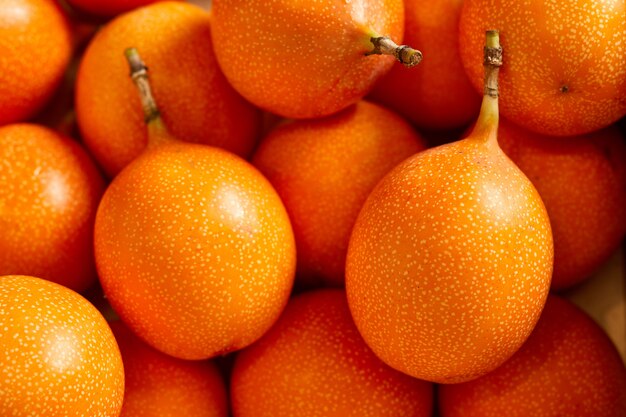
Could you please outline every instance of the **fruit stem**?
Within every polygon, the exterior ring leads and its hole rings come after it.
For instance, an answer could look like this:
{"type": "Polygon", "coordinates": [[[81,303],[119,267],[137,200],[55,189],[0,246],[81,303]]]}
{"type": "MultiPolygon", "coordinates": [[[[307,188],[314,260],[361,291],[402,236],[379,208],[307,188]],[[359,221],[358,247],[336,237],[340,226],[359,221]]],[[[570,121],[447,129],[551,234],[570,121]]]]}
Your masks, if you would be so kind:
{"type": "Polygon", "coordinates": [[[393,56],[400,62],[408,68],[416,66],[421,62],[423,55],[419,50],[416,50],[407,45],[402,45],[398,46],[394,41],[387,37],[382,36],[378,37],[371,37],[370,40],[374,47],[371,51],[365,53],[366,56],[373,55],[388,55],[393,56]]]}
{"type": "Polygon", "coordinates": [[[484,76],[484,94],[479,117],[475,127],[472,132],[471,137],[481,138],[485,141],[497,145],[497,133],[499,118],[498,96],[499,96],[498,82],[499,68],[502,64],[502,58],[503,52],[499,42],[499,32],[496,30],[488,30],[486,33],[486,39],[484,49],[484,59],[483,64],[485,69],[484,76]]]}
{"type": "Polygon", "coordinates": [[[132,47],[126,49],[124,53],[130,68],[130,75],[139,92],[139,96],[141,101],[144,114],[144,120],[148,128],[148,146],[151,146],[170,138],[151,90],[148,74],[148,68],[141,58],[137,49],[132,47]]]}

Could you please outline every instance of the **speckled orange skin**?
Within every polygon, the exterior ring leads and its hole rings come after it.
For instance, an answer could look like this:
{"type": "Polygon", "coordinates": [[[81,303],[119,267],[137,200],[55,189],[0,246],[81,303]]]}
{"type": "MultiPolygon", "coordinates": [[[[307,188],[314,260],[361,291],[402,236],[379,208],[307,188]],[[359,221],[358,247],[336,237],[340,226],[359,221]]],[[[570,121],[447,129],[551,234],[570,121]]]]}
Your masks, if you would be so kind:
{"type": "Polygon", "coordinates": [[[1,276],[0,281],[0,393],[0,412],[3,417],[37,416],[56,417],[88,416],[93,417],[117,417],[121,409],[124,391],[124,371],[121,357],[114,337],[104,318],[89,302],[76,293],[62,286],[37,278],[25,276],[1,276]]]}
{"type": "Polygon", "coordinates": [[[536,328],[524,346],[505,364],[490,374],[474,381],[463,384],[442,386],[439,391],[440,410],[442,417],[529,417],[554,417],[565,416],[588,417],[622,417],[626,415],[626,370],[617,351],[605,333],[590,317],[566,300],[551,295],[536,328]]]}
{"type": "Polygon", "coordinates": [[[277,319],[287,302],[293,282],[295,267],[295,243],[287,214],[276,192],[259,172],[241,158],[216,148],[174,141],[161,144],[146,152],[117,176],[104,195],[97,213],[95,232],[96,263],[103,288],[114,309],[133,331],[155,348],[173,356],[185,359],[203,359],[243,348],[261,337],[277,319]]]}
{"type": "Polygon", "coordinates": [[[626,233],[626,146],[623,136],[617,127],[612,127],[580,137],[554,138],[533,133],[518,127],[509,122],[503,122],[499,128],[499,142],[503,150],[529,178],[540,194],[550,218],[554,240],[554,269],[551,287],[555,290],[560,290],[578,283],[591,276],[615,251],[626,233]]]}
{"type": "Polygon", "coordinates": [[[504,117],[530,130],[549,135],[577,135],[593,131],[607,126],[626,114],[626,8],[623,1],[587,0],[563,1],[539,0],[466,0],[462,12],[459,35],[461,58],[471,80],[480,92],[484,86],[481,54],[485,29],[497,28],[500,32],[500,42],[505,52],[506,65],[502,68],[500,76],[501,110],[504,117]],[[563,86],[567,86],[568,92],[559,91],[563,86]]]}
{"type": "Polygon", "coordinates": [[[96,279],[93,250],[93,225],[98,204],[104,190],[104,182],[92,161],[77,143],[47,128],[32,124],[14,124],[0,128],[0,252],[0,275],[19,274],[33,275],[53,281],[78,291],[86,290],[96,279]]]}
{"type": "Polygon", "coordinates": [[[79,126],[86,144],[109,176],[114,176],[144,149],[148,141],[142,109],[123,54],[126,47],[136,47],[150,70],[151,85],[163,118],[173,135],[188,141],[218,146],[245,157],[252,152],[260,125],[260,112],[242,99],[227,82],[219,68],[211,47],[210,15],[199,7],[177,2],[161,2],[131,12],[117,18],[104,27],[91,42],[80,65],[76,89],[76,109],[79,126]]]}
{"type": "Polygon", "coordinates": [[[332,114],[356,102],[368,92],[379,78],[391,68],[395,58],[387,56],[363,56],[373,49],[370,37],[387,35],[400,45],[403,36],[404,16],[402,0],[356,0],[348,1],[326,0],[213,0],[213,26],[214,48],[222,70],[235,89],[250,101],[265,110],[290,118],[313,118],[332,114]]]}
{"type": "Polygon", "coordinates": [[[66,0],[68,3],[82,11],[93,15],[107,17],[112,17],[132,10],[144,6],[154,3],[161,0],[66,0]]]}
{"type": "Polygon", "coordinates": [[[0,125],[26,120],[35,114],[45,104],[61,81],[65,68],[71,58],[72,48],[71,32],[68,21],[54,1],[50,0],[0,0],[0,125]]]}
{"type": "Polygon", "coordinates": [[[395,65],[388,74],[378,82],[370,97],[407,117],[420,128],[431,130],[448,130],[464,126],[476,119],[480,108],[481,97],[473,88],[462,66],[458,48],[458,25],[463,0],[442,0],[427,2],[412,0],[405,0],[405,13],[406,21],[404,43],[420,49],[423,53],[425,58],[417,68],[406,68],[401,65],[395,65]]]}
{"type": "Polygon", "coordinates": [[[461,141],[427,150],[402,163],[381,180],[368,198],[355,224],[349,246],[346,268],[346,287],[350,308],[358,328],[367,343],[381,359],[394,368],[418,378],[441,383],[454,383],[474,379],[494,369],[510,357],[529,336],[541,312],[549,289],[553,257],[552,240],[548,216],[536,190],[529,181],[498,147],[495,132],[498,122],[484,118],[485,100],[479,124],[469,137],[461,141]]]}
{"type": "Polygon", "coordinates": [[[253,163],[271,182],[281,197],[290,216],[296,240],[298,259],[298,278],[307,283],[320,281],[327,285],[344,286],[345,259],[350,235],[359,212],[369,193],[380,179],[397,164],[426,147],[419,135],[402,118],[380,106],[363,101],[338,114],[323,119],[295,121],[278,126],[262,142],[253,159],[253,163]]]}
{"type": "Polygon", "coordinates": [[[291,300],[280,320],[260,341],[238,355],[232,375],[231,390],[234,417],[291,417],[296,416],[319,417],[431,417],[433,405],[433,389],[430,383],[411,378],[390,368],[380,361],[364,343],[353,323],[343,290],[320,290],[299,295],[291,300]]]}
{"type": "Polygon", "coordinates": [[[155,350],[144,343],[119,321],[110,324],[120,349],[124,365],[126,382],[123,407],[120,417],[177,417],[181,416],[202,417],[228,417],[226,391],[222,377],[213,363],[205,361],[186,361],[173,358],[155,350]]]}

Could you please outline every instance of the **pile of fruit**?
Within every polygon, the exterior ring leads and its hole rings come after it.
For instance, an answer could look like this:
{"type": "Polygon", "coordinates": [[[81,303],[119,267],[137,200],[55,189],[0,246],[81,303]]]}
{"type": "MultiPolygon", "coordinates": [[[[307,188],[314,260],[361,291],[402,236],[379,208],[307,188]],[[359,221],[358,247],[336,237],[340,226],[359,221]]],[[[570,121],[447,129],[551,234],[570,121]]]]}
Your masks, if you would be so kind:
{"type": "Polygon", "coordinates": [[[0,416],[373,417],[626,417],[626,367],[602,327],[557,293],[587,280],[618,249],[626,233],[626,0],[273,0],[213,0],[209,10],[181,1],[129,0],[0,0],[0,416]]]}

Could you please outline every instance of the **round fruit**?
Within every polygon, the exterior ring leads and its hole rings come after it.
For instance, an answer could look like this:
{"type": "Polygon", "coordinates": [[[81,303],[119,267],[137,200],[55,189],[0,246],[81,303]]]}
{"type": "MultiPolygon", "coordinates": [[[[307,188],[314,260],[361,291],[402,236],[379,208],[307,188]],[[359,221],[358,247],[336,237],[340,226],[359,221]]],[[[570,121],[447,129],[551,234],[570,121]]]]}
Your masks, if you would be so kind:
{"type": "Polygon", "coordinates": [[[53,281],[78,291],[87,289],[96,279],[93,250],[93,225],[98,204],[104,189],[104,182],[92,161],[77,143],[47,128],[31,124],[15,124],[0,128],[0,220],[0,275],[17,274],[29,274],[53,281]]]}
{"type": "Polygon", "coordinates": [[[565,416],[588,417],[621,417],[626,415],[626,369],[615,347],[601,328],[583,312],[566,300],[551,296],[534,331],[528,340],[512,358],[495,371],[479,379],[462,384],[441,386],[439,393],[441,417],[459,417],[463,416],[484,417],[550,417],[565,416]]]}
{"type": "Polygon", "coordinates": [[[536,0],[465,0],[460,23],[459,40],[462,61],[475,88],[482,89],[482,75],[481,62],[475,58],[482,49],[481,33],[488,28],[494,27],[500,30],[507,61],[500,78],[502,116],[528,129],[548,135],[579,135],[608,126],[626,114],[626,26],[626,8],[623,0],[615,1],[582,0],[568,1],[536,0]]]}
{"type": "Polygon", "coordinates": [[[164,120],[173,135],[188,141],[221,147],[245,157],[252,152],[260,125],[260,113],[238,95],[230,86],[219,69],[212,48],[210,15],[199,7],[177,2],[160,2],[120,16],[105,26],[89,45],[79,69],[76,94],[76,108],[79,126],[85,143],[110,177],[115,175],[145,148],[148,138],[136,90],[128,76],[128,70],[123,53],[127,47],[137,47],[153,72],[152,86],[164,120]]]}
{"type": "Polygon", "coordinates": [[[612,127],[580,137],[554,138],[532,133],[516,126],[509,122],[499,124],[499,143],[504,151],[528,177],[537,189],[546,207],[550,219],[554,240],[554,269],[551,287],[556,290],[567,288],[588,278],[610,257],[619,246],[626,232],[626,146],[623,136],[617,127],[612,127]]]}
{"type": "Polygon", "coordinates": [[[364,0],[339,2],[334,0],[274,0],[269,6],[267,0],[213,0],[213,33],[215,51],[221,67],[233,87],[254,104],[273,113],[295,118],[312,118],[332,114],[356,102],[370,90],[377,79],[390,69],[394,59],[388,56],[365,56],[369,53],[382,53],[395,56],[408,65],[416,65],[422,54],[410,48],[399,47],[389,39],[399,40],[403,34],[404,16],[402,0],[364,0]],[[389,36],[381,42],[381,36],[389,36]]]}
{"type": "MultiPolygon", "coordinates": [[[[530,334],[538,319],[549,290],[553,256],[549,219],[539,196],[532,184],[498,147],[497,67],[487,65],[486,91],[477,125],[467,139],[422,152],[402,163],[381,180],[368,198],[355,224],[349,246],[346,269],[346,287],[350,308],[358,328],[367,343],[381,359],[394,368],[418,378],[441,383],[452,383],[474,379],[494,369],[516,352],[530,334]]],[[[487,55],[497,59],[497,35],[489,31],[487,55]]]]}
{"type": "Polygon", "coordinates": [[[120,417],[176,417],[180,416],[203,417],[226,417],[228,412],[226,392],[222,378],[214,364],[206,361],[186,361],[170,357],[151,348],[134,335],[122,322],[117,321],[110,324],[119,346],[124,364],[126,381],[123,406],[120,417]]]}
{"type": "Polygon", "coordinates": [[[425,148],[424,143],[414,130],[400,117],[380,106],[364,102],[358,104],[338,114],[322,119],[290,122],[278,126],[262,142],[252,161],[270,181],[276,189],[285,205],[291,219],[296,240],[298,259],[298,277],[310,282],[320,279],[326,284],[342,286],[344,282],[345,260],[350,234],[359,212],[369,193],[380,179],[398,163],[425,148]]]}
{"type": "Polygon", "coordinates": [[[172,356],[187,359],[204,359],[243,348],[261,337],[277,319],[287,302],[292,287],[295,268],[295,243],[288,216],[279,197],[268,181],[253,167],[241,158],[217,148],[182,142],[168,135],[151,95],[145,66],[135,50],[128,50],[133,77],[140,90],[150,137],[149,148],[121,172],[110,185],[100,203],[95,223],[95,254],[102,286],[115,311],[132,330],[151,345],[172,356]]]}
{"type": "Polygon", "coordinates": [[[417,70],[408,69],[397,65],[393,67],[389,73],[380,80],[371,95],[373,99],[399,112],[421,128],[429,130],[448,130],[464,126],[476,119],[480,106],[480,95],[475,92],[462,66],[458,46],[458,26],[463,0],[442,0],[427,2],[412,0],[405,0],[406,29],[404,41],[409,44],[420,46],[426,58],[417,70]]]}
{"type": "Polygon", "coordinates": [[[238,355],[233,372],[231,391],[234,417],[290,417],[300,415],[311,417],[355,417],[360,416],[374,417],[393,416],[428,417],[432,415],[433,391],[431,384],[404,375],[388,367],[377,358],[365,344],[353,324],[343,290],[322,290],[300,295],[291,300],[280,320],[260,341],[238,355]]]}
{"type": "Polygon", "coordinates": [[[36,113],[52,95],[57,86],[61,82],[65,68],[69,61],[72,51],[71,31],[68,22],[57,4],[52,0],[0,0],[0,125],[26,120],[36,113]]]}
{"type": "Polygon", "coordinates": [[[67,0],[67,2],[81,11],[94,15],[106,17],[112,17],[149,4],[156,2],[160,0],[67,0]]]}
{"type": "Polygon", "coordinates": [[[113,335],[105,320],[93,306],[78,294],[62,286],[37,278],[25,276],[1,276],[0,281],[0,394],[0,411],[3,416],[33,416],[70,417],[80,416],[117,417],[121,409],[124,391],[124,371],[121,357],[113,335]]]}

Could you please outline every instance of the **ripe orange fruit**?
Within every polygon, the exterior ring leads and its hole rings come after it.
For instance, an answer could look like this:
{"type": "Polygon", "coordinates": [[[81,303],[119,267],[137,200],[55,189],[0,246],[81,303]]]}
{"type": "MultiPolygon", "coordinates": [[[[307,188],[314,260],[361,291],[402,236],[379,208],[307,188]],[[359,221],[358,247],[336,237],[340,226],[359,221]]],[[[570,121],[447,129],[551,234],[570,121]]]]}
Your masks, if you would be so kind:
{"type": "Polygon", "coordinates": [[[220,149],[176,140],[166,132],[155,104],[151,99],[143,65],[132,52],[129,56],[141,92],[150,134],[150,144],[147,150],[124,169],[113,181],[103,196],[97,214],[95,228],[95,253],[101,284],[113,308],[130,328],[152,346],[172,356],[185,359],[204,359],[243,348],[261,337],[277,319],[287,302],[292,287],[295,268],[295,244],[288,216],[279,197],[268,181],[251,165],[235,155],[220,149]]]}
{"type": "Polygon", "coordinates": [[[448,130],[464,126],[476,119],[480,108],[480,95],[475,92],[462,66],[458,46],[458,26],[463,0],[442,0],[427,2],[412,0],[405,0],[406,27],[404,42],[411,45],[419,45],[426,58],[419,68],[414,70],[397,65],[377,83],[370,97],[405,116],[419,127],[428,130],[448,130]]]}
{"type": "Polygon", "coordinates": [[[509,122],[499,124],[499,143],[505,152],[528,177],[537,189],[546,207],[551,223],[554,240],[554,270],[552,280],[552,289],[560,290],[578,283],[587,278],[605,262],[619,246],[626,232],[626,146],[623,136],[617,127],[612,127],[580,137],[554,138],[532,133],[516,126],[509,122]]]}
{"type": "Polygon", "coordinates": [[[0,411],[3,416],[40,416],[67,417],[84,416],[117,417],[121,409],[124,391],[124,371],[120,354],[113,335],[105,320],[93,306],[78,294],[60,285],[36,278],[25,276],[1,276],[0,281],[0,394],[0,411]]]}
{"type": "Polygon", "coordinates": [[[77,143],[47,128],[31,124],[14,124],[0,128],[0,212],[0,275],[19,274],[29,274],[53,281],[78,291],[87,289],[96,279],[93,250],[93,225],[98,204],[104,189],[104,182],[92,161],[77,143]]]}
{"type": "MultiPolygon", "coordinates": [[[[375,49],[372,39],[385,36],[400,42],[403,33],[404,15],[402,0],[364,0],[339,2],[332,0],[275,0],[269,6],[266,0],[213,0],[214,17],[212,26],[215,51],[222,70],[235,89],[257,106],[274,113],[293,118],[312,118],[332,114],[356,102],[370,90],[377,79],[390,69],[394,59],[388,56],[364,56],[375,49]]],[[[387,54],[397,51],[403,61],[413,66],[422,55],[413,49],[398,49],[392,42],[387,54]]]]}
{"type": "Polygon", "coordinates": [[[369,193],[380,179],[398,163],[425,148],[422,139],[402,118],[377,105],[366,102],[361,102],[340,113],[323,119],[294,121],[279,125],[262,142],[253,159],[253,164],[268,178],[279,194],[290,216],[296,240],[298,260],[298,277],[308,282],[320,280],[326,284],[342,286],[344,282],[345,260],[351,231],[359,212],[369,193]]]}
{"type": "Polygon", "coordinates": [[[72,52],[72,44],[69,23],[56,3],[52,0],[0,0],[0,125],[26,120],[32,116],[45,104],[61,81],[72,52]]]}
{"type": "Polygon", "coordinates": [[[228,410],[225,386],[221,376],[213,363],[206,361],[186,361],[170,357],[153,349],[144,343],[119,321],[109,323],[119,346],[124,364],[126,381],[123,406],[120,417],[176,417],[181,416],[204,417],[227,417],[228,410]]]}
{"type": "Polygon", "coordinates": [[[303,294],[292,299],[277,324],[257,343],[242,352],[237,356],[232,376],[231,391],[234,417],[291,417],[299,415],[310,417],[371,417],[396,416],[429,417],[432,413],[433,393],[432,384],[411,378],[388,367],[376,357],[363,341],[353,323],[343,290],[321,290],[303,294]]]}
{"type": "Polygon", "coordinates": [[[67,2],[81,11],[94,15],[106,17],[112,17],[122,13],[128,12],[128,11],[157,2],[158,0],[67,0],[67,2]]]}
{"type": "MultiPolygon", "coordinates": [[[[538,319],[549,290],[553,256],[549,219],[537,191],[523,174],[506,156],[498,146],[496,134],[498,124],[497,69],[487,65],[487,93],[496,92],[485,95],[477,124],[470,136],[458,142],[430,149],[408,159],[384,177],[369,196],[355,224],[349,245],[346,268],[346,287],[350,308],[358,329],[372,350],[390,366],[415,377],[441,383],[453,383],[474,379],[494,369],[516,352],[530,334],[538,319]]],[[[487,54],[496,54],[497,36],[489,31],[487,54]]]]}
{"type": "Polygon", "coordinates": [[[189,141],[221,147],[244,157],[250,154],[255,144],[260,122],[260,113],[238,95],[227,82],[220,70],[212,50],[210,15],[199,7],[179,2],[160,2],[123,15],[110,22],[95,37],[88,48],[79,69],[76,89],[76,109],[80,130],[87,146],[109,175],[114,176],[145,149],[148,139],[136,91],[129,77],[123,53],[127,47],[138,47],[153,71],[152,87],[161,109],[163,119],[174,136],[189,141]]]}
{"type": "Polygon", "coordinates": [[[459,36],[461,59],[475,88],[482,89],[482,75],[481,62],[475,58],[482,49],[481,33],[488,28],[496,28],[500,30],[507,61],[500,78],[502,115],[508,119],[530,130],[549,135],[578,135],[606,127],[626,114],[626,38],[626,8],[623,1],[574,0],[570,1],[528,0],[466,0],[461,17],[459,36]]]}
{"type": "Polygon", "coordinates": [[[590,317],[566,300],[551,295],[536,328],[528,340],[512,358],[495,371],[477,380],[457,385],[445,385],[440,387],[439,396],[440,409],[442,417],[474,416],[479,417],[575,416],[580,417],[621,417],[626,415],[626,369],[616,349],[605,333],[590,317]]]}

